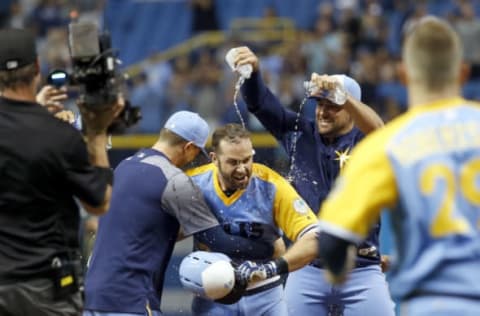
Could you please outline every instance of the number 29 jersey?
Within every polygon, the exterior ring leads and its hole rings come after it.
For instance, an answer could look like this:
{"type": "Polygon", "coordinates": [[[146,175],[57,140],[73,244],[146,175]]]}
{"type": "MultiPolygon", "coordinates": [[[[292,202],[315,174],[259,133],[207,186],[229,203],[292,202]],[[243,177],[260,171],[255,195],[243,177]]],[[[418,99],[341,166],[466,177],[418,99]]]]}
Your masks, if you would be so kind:
{"type": "Polygon", "coordinates": [[[394,235],[395,261],[390,274],[390,289],[393,297],[401,300],[413,295],[429,294],[450,295],[480,298],[480,201],[480,106],[459,98],[452,98],[412,109],[369,137],[355,149],[350,162],[337,182],[334,190],[325,203],[320,216],[322,229],[340,237],[354,241],[360,240],[367,234],[367,230],[378,218],[383,207],[390,208],[394,235]],[[349,213],[337,211],[345,208],[349,209],[349,213]]]}

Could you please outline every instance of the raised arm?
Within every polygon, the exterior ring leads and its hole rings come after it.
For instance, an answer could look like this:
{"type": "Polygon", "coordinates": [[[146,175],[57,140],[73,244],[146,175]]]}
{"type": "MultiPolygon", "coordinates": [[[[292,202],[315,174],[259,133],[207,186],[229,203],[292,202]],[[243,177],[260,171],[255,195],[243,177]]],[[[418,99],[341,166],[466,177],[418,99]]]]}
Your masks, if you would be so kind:
{"type": "MultiPolygon", "coordinates": [[[[347,94],[346,102],[342,105],[347,112],[349,113],[353,120],[355,125],[365,134],[367,134],[383,126],[384,124],[382,120],[379,116],[374,110],[351,95],[347,94]]],[[[334,76],[324,75],[320,75],[314,72],[311,77],[311,82],[322,90],[329,90],[334,89],[337,84],[337,78],[334,76]]]]}
{"type": "Polygon", "coordinates": [[[247,47],[239,47],[235,62],[237,66],[245,64],[252,64],[253,68],[253,72],[250,78],[245,81],[241,88],[242,95],[250,112],[256,116],[268,131],[274,135],[278,139],[282,139],[285,134],[295,129],[295,124],[297,117],[297,113],[284,108],[278,99],[266,86],[262,79],[259,67],[258,57],[247,47]]]}
{"type": "Polygon", "coordinates": [[[358,100],[348,95],[346,103],[343,106],[349,113],[353,119],[355,125],[365,134],[367,134],[383,126],[384,123],[377,113],[371,108],[365,104],[358,100]]]}
{"type": "Polygon", "coordinates": [[[102,173],[104,178],[107,178],[107,185],[104,191],[103,201],[94,205],[80,198],[81,203],[87,212],[94,215],[100,215],[106,213],[109,207],[112,189],[113,174],[110,168],[108,157],[106,150],[107,146],[107,129],[114,120],[125,107],[125,101],[122,96],[118,96],[116,102],[108,106],[102,111],[93,111],[87,107],[85,103],[78,103],[79,109],[82,114],[85,126],[85,132],[87,144],[87,149],[90,163],[94,166],[102,173]]]}

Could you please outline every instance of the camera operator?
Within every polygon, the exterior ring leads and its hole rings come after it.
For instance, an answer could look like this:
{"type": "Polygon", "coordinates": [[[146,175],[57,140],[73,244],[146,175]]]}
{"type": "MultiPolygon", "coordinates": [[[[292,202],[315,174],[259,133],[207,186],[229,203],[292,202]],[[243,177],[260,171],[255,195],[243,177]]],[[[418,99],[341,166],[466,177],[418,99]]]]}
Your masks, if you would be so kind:
{"type": "Polygon", "coordinates": [[[86,143],[79,132],[68,123],[56,118],[44,107],[36,102],[36,90],[40,80],[39,63],[37,57],[34,37],[24,29],[0,30],[0,214],[0,315],[79,315],[81,311],[81,296],[79,290],[79,243],[78,239],[79,211],[74,196],[79,200],[87,212],[97,215],[105,213],[109,204],[113,177],[106,152],[107,128],[123,108],[123,99],[119,97],[116,104],[102,107],[102,111],[87,110],[84,104],[79,104],[85,126],[86,143]]]}

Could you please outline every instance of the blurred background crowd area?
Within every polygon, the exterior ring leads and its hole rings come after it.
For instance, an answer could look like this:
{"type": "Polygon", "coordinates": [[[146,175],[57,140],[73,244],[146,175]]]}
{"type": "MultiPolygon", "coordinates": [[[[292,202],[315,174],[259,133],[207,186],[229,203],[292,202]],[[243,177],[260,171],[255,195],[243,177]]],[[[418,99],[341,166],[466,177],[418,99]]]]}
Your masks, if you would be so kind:
{"type": "MultiPolygon", "coordinates": [[[[480,0],[420,0],[412,1],[388,0],[102,0],[1,0],[0,5],[0,26],[29,27],[37,33],[43,73],[47,74],[52,69],[68,69],[70,63],[67,26],[72,19],[95,21],[99,27],[110,31],[114,48],[118,49],[123,70],[129,74],[128,91],[132,103],[142,108],[143,120],[130,133],[156,133],[170,114],[181,109],[190,109],[198,112],[214,126],[227,122],[239,121],[233,105],[234,87],[237,78],[224,62],[225,52],[232,47],[246,45],[261,57],[262,75],[270,88],[285,106],[298,110],[305,95],[303,81],[308,80],[312,72],[323,74],[345,73],[355,78],[362,86],[362,101],[377,110],[387,122],[406,109],[407,95],[396,74],[403,34],[422,16],[433,14],[447,18],[459,33],[465,45],[465,61],[473,65],[470,80],[464,87],[464,97],[480,100],[480,0]]],[[[247,113],[245,105],[239,97],[237,102],[250,130],[263,131],[262,125],[247,113]]],[[[314,105],[307,102],[302,110],[308,114],[313,113],[314,105]]]]}

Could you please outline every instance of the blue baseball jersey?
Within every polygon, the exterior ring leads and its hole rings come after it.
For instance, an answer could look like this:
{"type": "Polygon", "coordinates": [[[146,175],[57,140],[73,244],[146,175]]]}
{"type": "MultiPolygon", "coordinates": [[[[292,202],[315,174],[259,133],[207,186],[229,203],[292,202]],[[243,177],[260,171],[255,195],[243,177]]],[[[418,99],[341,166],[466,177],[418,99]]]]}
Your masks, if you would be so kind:
{"type": "Polygon", "coordinates": [[[263,165],[254,162],[250,181],[246,189],[238,190],[229,197],[222,191],[218,182],[218,171],[214,164],[209,164],[187,171],[195,183],[200,187],[206,201],[220,223],[233,234],[237,234],[254,239],[258,239],[274,243],[283,233],[291,240],[295,240],[310,227],[316,225],[317,221],[316,216],[304,201],[287,181],[273,170],[263,165]]]}
{"type": "Polygon", "coordinates": [[[101,217],[95,244],[86,275],[85,290],[85,309],[93,311],[135,313],[144,314],[147,309],[160,310],[160,301],[163,285],[164,274],[176,241],[180,224],[186,236],[218,225],[218,222],[208,208],[200,192],[187,175],[177,168],[160,152],[153,149],[143,149],[120,163],[115,171],[115,179],[109,211],[101,217]]]}
{"type": "MultiPolygon", "coordinates": [[[[259,72],[254,72],[250,80],[246,80],[242,88],[243,97],[247,104],[249,109],[275,137],[282,145],[289,156],[293,158],[293,175],[292,183],[295,188],[313,210],[318,213],[321,205],[331,189],[335,180],[344,164],[348,160],[350,152],[353,148],[365,135],[355,126],[349,133],[340,136],[331,143],[327,143],[320,134],[314,119],[310,119],[303,116],[298,117],[297,113],[284,108],[263,82],[259,72]]],[[[379,234],[380,226],[379,221],[364,242],[358,247],[367,251],[366,256],[359,255],[358,261],[365,265],[379,263],[378,248],[379,250],[379,234]]]]}
{"type": "MultiPolygon", "coordinates": [[[[205,199],[222,226],[232,234],[236,234],[247,237],[253,241],[265,241],[272,244],[284,233],[291,240],[295,240],[311,228],[316,227],[317,223],[316,216],[307,204],[284,178],[271,169],[263,165],[254,163],[249,183],[245,189],[235,191],[232,195],[228,196],[221,189],[218,178],[218,168],[213,164],[208,164],[186,172],[201,189],[205,199]]],[[[254,288],[262,290],[254,294],[245,296],[235,304],[225,305],[201,298],[194,298],[192,305],[192,311],[194,315],[229,315],[233,313],[240,315],[287,315],[287,308],[283,297],[280,276],[249,285],[248,291],[254,288]]],[[[235,261],[252,260],[252,257],[229,255],[235,261]]],[[[262,257],[257,257],[253,260],[266,261],[272,259],[271,254],[266,254],[262,257]]]]}
{"type": "Polygon", "coordinates": [[[345,239],[358,241],[365,237],[369,228],[378,218],[381,210],[386,207],[391,211],[392,224],[395,237],[395,256],[390,275],[390,289],[393,297],[401,301],[421,294],[455,296],[480,300],[480,231],[480,106],[459,98],[453,98],[414,108],[370,136],[355,149],[351,160],[338,180],[336,187],[324,204],[320,217],[323,229],[327,232],[345,239]]]}

